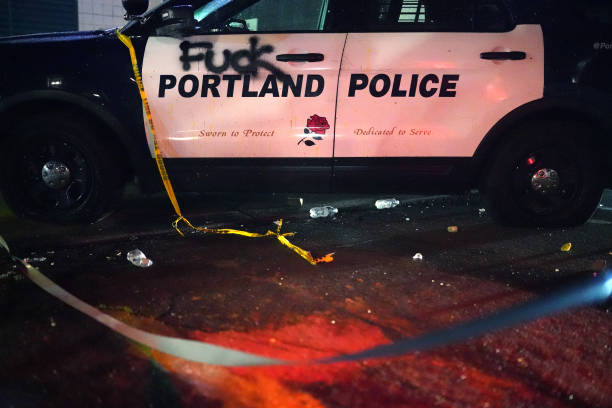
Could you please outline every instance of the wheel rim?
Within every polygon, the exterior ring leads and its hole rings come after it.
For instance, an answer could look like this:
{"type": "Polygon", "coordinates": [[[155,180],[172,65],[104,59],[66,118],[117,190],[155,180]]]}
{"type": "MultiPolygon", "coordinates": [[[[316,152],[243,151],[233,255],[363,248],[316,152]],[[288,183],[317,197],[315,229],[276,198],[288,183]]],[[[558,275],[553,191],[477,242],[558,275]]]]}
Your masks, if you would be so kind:
{"type": "Polygon", "coordinates": [[[52,189],[59,190],[67,187],[71,181],[71,175],[70,168],[65,163],[55,160],[50,160],[44,164],[41,172],[42,180],[46,186],[52,189]]]}
{"type": "Polygon", "coordinates": [[[560,212],[567,208],[575,199],[579,193],[582,183],[580,171],[577,160],[562,149],[553,147],[538,150],[529,154],[517,163],[511,177],[511,181],[514,193],[519,205],[522,209],[534,214],[544,216],[560,212]]]}
{"type": "Polygon", "coordinates": [[[77,209],[85,202],[91,191],[92,185],[92,178],[90,168],[84,155],[76,146],[58,137],[39,137],[29,143],[22,156],[20,171],[20,176],[25,197],[28,201],[27,207],[34,213],[54,213],[67,212],[77,209]]]}

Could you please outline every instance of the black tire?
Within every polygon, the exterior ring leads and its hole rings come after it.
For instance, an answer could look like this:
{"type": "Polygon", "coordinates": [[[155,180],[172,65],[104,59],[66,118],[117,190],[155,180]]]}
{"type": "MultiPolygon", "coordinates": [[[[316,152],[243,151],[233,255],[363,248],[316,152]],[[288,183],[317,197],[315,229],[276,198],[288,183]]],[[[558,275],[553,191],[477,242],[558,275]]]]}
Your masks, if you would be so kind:
{"type": "Polygon", "coordinates": [[[506,135],[506,141],[497,151],[488,167],[484,187],[493,215],[503,223],[516,226],[532,226],[561,227],[581,225],[587,221],[596,209],[603,191],[602,162],[602,152],[593,142],[593,130],[583,124],[551,121],[529,122],[506,135]]]}
{"type": "Polygon", "coordinates": [[[116,162],[117,154],[113,154],[109,146],[102,142],[100,131],[86,118],[71,114],[39,114],[21,120],[9,130],[8,136],[3,143],[2,173],[0,178],[3,194],[8,204],[17,215],[42,221],[61,223],[89,222],[97,220],[110,209],[118,201],[123,185],[120,163],[116,162]]]}

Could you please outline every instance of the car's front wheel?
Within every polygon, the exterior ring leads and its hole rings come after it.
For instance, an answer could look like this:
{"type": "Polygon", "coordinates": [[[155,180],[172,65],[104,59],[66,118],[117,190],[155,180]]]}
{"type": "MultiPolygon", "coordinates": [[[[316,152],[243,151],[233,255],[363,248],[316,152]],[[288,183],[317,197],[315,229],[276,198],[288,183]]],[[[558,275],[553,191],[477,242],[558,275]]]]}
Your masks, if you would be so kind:
{"type": "Polygon", "coordinates": [[[528,124],[519,128],[507,135],[507,139],[498,151],[489,167],[485,181],[485,189],[493,212],[502,222],[513,225],[547,226],[552,227],[571,226],[584,224],[594,212],[600,200],[603,189],[603,178],[601,172],[602,152],[597,149],[592,141],[592,130],[583,124],[552,121],[541,121],[528,124]]]}
{"type": "Polygon", "coordinates": [[[87,120],[76,115],[52,114],[42,114],[22,120],[11,128],[4,144],[3,170],[0,179],[3,193],[8,204],[17,215],[52,222],[77,222],[92,221],[103,215],[118,198],[122,185],[122,177],[119,164],[115,160],[109,146],[101,141],[100,132],[87,120]]]}

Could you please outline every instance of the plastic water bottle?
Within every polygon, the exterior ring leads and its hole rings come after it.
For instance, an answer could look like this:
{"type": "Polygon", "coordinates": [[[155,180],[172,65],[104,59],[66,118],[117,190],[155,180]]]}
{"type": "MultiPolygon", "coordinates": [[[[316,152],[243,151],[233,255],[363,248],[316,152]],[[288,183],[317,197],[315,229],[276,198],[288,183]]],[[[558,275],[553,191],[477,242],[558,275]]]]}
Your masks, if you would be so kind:
{"type": "Polygon", "coordinates": [[[391,199],[385,199],[377,200],[375,203],[376,208],[379,209],[386,209],[393,208],[399,205],[400,203],[398,199],[393,198],[391,199]]]}
{"type": "Polygon", "coordinates": [[[327,205],[325,206],[319,207],[315,207],[310,209],[310,217],[313,218],[323,218],[328,217],[334,215],[338,213],[338,209],[334,207],[327,205]]]}

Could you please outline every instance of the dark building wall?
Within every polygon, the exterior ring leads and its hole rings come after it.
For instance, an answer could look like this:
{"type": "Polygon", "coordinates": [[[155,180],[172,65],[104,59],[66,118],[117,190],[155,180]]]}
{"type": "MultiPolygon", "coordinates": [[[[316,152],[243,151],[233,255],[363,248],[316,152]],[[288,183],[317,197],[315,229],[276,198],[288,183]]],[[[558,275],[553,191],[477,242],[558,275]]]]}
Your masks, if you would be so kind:
{"type": "Polygon", "coordinates": [[[0,36],[17,35],[44,32],[69,31],[78,29],[78,13],[77,0],[0,0],[0,36]]]}

